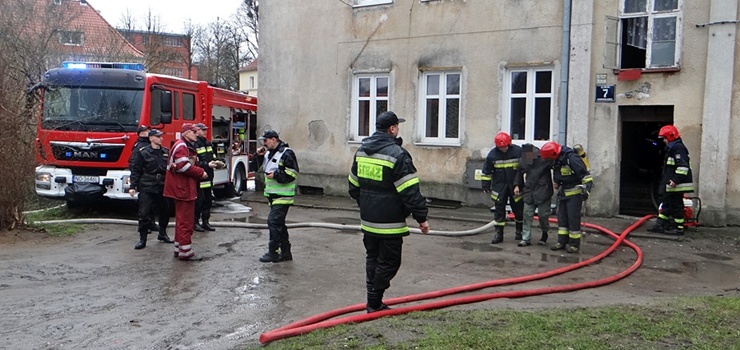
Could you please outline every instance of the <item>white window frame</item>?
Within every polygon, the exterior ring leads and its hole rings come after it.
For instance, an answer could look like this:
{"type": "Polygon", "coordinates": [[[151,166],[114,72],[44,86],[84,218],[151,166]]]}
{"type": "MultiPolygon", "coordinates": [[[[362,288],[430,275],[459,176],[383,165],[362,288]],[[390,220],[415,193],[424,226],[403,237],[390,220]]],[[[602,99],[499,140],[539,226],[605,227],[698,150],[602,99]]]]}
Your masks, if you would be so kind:
{"type": "Polygon", "coordinates": [[[546,142],[551,140],[554,136],[557,125],[556,111],[557,103],[555,92],[556,73],[553,66],[532,66],[530,67],[513,67],[504,69],[503,90],[504,100],[502,106],[502,130],[510,134],[512,138],[512,143],[521,145],[527,143],[531,143],[540,148],[546,142]],[[535,126],[535,103],[537,98],[550,98],[550,120],[549,124],[548,140],[534,140],[535,126]],[[512,133],[511,114],[513,98],[526,98],[525,111],[525,124],[524,137],[518,137],[512,133]],[[512,74],[518,72],[527,72],[527,88],[525,93],[511,93],[512,74]],[[551,72],[550,93],[536,93],[536,72],[551,72]]]}
{"type": "Polygon", "coordinates": [[[351,111],[349,140],[352,142],[359,142],[366,137],[370,136],[376,131],[375,126],[376,118],[378,114],[377,105],[377,101],[385,101],[387,106],[387,110],[391,110],[390,103],[392,92],[392,82],[390,73],[360,73],[354,74],[352,83],[351,96],[351,111]],[[359,135],[359,111],[360,101],[370,101],[369,122],[369,130],[368,135],[359,135]],[[370,79],[370,96],[366,97],[359,97],[360,79],[370,79]],[[377,96],[377,85],[378,79],[387,79],[388,85],[388,91],[387,96],[377,96]]]}
{"type": "Polygon", "coordinates": [[[424,145],[449,146],[460,146],[463,129],[463,93],[464,77],[462,69],[457,68],[455,69],[445,70],[423,71],[420,77],[419,87],[418,114],[417,144],[424,145]],[[443,113],[447,111],[447,99],[452,98],[458,99],[458,130],[456,138],[451,138],[445,137],[447,129],[446,121],[446,117],[443,113]],[[437,137],[426,137],[427,117],[427,99],[431,98],[439,100],[438,115],[438,124],[437,137]],[[459,89],[458,94],[447,94],[447,89],[448,75],[459,74],[459,89]],[[436,75],[440,76],[439,82],[438,95],[427,95],[428,87],[427,85],[428,77],[432,75],[436,75]]]}
{"type": "Polygon", "coordinates": [[[646,7],[644,12],[625,13],[624,10],[626,0],[620,0],[619,15],[618,47],[616,60],[618,69],[631,69],[629,68],[622,68],[622,55],[623,45],[627,45],[621,39],[624,32],[626,30],[622,24],[625,19],[634,18],[647,17],[646,52],[646,56],[643,69],[649,70],[652,69],[680,68],[680,58],[682,42],[682,36],[683,0],[677,0],[677,7],[675,10],[659,11],[653,11],[656,0],[646,0],[646,7]],[[662,18],[676,18],[676,32],[675,37],[674,60],[673,64],[668,66],[664,65],[657,66],[652,64],[653,38],[654,20],[662,18]]]}
{"type": "Polygon", "coordinates": [[[85,37],[84,32],[80,31],[75,31],[59,30],[58,33],[59,43],[66,46],[83,46],[85,37]]]}
{"type": "Polygon", "coordinates": [[[354,4],[353,7],[359,7],[372,6],[388,4],[392,4],[394,0],[354,0],[354,4]]]}

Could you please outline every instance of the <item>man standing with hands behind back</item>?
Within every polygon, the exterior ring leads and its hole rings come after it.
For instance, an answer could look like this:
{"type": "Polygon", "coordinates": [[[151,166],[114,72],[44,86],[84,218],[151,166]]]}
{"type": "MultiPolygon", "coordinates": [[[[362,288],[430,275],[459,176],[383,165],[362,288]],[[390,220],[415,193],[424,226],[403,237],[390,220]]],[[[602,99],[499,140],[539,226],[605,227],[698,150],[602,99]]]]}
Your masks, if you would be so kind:
{"type": "Polygon", "coordinates": [[[366,309],[368,313],[389,309],[382,301],[384,293],[399,270],[401,262],[403,237],[409,235],[406,219],[410,214],[419,224],[420,230],[424,233],[430,232],[427,220],[428,211],[425,199],[420,192],[418,179],[411,155],[401,146],[402,141],[399,137],[399,123],[406,121],[397,117],[395,113],[388,111],[378,115],[376,122],[376,132],[363,140],[361,147],[357,150],[348,180],[350,196],[357,201],[360,208],[361,228],[364,235],[363,242],[366,249],[366,273],[367,305],[366,309]]]}

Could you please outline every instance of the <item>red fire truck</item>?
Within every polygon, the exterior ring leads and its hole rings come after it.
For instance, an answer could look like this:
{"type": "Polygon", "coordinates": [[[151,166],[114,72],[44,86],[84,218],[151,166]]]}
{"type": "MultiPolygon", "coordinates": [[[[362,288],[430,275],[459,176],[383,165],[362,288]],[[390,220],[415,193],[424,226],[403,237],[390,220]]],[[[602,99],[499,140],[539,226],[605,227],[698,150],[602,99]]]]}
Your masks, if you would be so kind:
{"type": "Polygon", "coordinates": [[[249,156],[256,148],[254,127],[256,119],[257,98],[211,86],[206,82],[189,80],[163,75],[145,73],[143,64],[65,62],[62,67],[48,70],[39,85],[42,101],[37,125],[36,154],[38,165],[35,174],[35,190],[41,196],[66,200],[68,204],[96,201],[105,198],[130,200],[128,163],[137,136],[136,129],[141,125],[164,131],[164,145],[169,147],[179,138],[182,123],[203,123],[208,126],[208,138],[213,142],[218,158],[226,163],[226,169],[215,169],[214,188],[217,196],[239,195],[245,188],[249,169],[249,156]]]}

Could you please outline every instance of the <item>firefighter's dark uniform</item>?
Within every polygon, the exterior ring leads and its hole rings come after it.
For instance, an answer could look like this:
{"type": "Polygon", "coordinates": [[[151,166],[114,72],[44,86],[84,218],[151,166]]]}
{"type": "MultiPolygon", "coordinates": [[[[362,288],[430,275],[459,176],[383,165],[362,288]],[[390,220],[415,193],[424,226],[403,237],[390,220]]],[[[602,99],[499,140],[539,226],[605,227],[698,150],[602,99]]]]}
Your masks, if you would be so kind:
{"type": "Polygon", "coordinates": [[[683,143],[680,137],[666,144],[663,168],[659,192],[663,197],[657,223],[665,229],[664,233],[675,234],[683,234],[685,221],[684,214],[683,194],[686,193],[694,192],[693,178],[688,150],[683,143]],[[669,217],[672,217],[674,226],[668,225],[669,221],[669,217]],[[676,187],[670,187],[669,184],[672,181],[676,184],[676,187]]]}
{"type": "MultiPolygon", "coordinates": [[[[129,161],[129,170],[133,173],[133,167],[139,157],[142,150],[150,145],[150,142],[148,136],[138,136],[137,140],[132,149],[132,152],[129,161]]],[[[147,228],[148,231],[159,231],[160,227],[155,224],[155,219],[158,213],[152,212],[150,214],[149,226],[147,228]]]]}
{"type": "Polygon", "coordinates": [[[195,207],[195,219],[196,231],[200,228],[210,231],[216,231],[210,225],[209,221],[213,198],[212,190],[214,171],[208,164],[214,160],[214,150],[211,142],[205,138],[199,136],[194,146],[195,146],[198,158],[198,165],[206,171],[208,178],[200,180],[198,194],[195,207]],[[202,226],[200,223],[202,219],[202,226]]]}
{"type": "Polygon", "coordinates": [[[366,249],[366,281],[368,305],[368,311],[381,309],[383,293],[390,285],[391,280],[399,270],[401,262],[403,237],[410,233],[405,219],[410,215],[419,223],[426,222],[428,213],[426,202],[419,189],[419,180],[410,154],[398,144],[392,135],[383,131],[377,131],[371,136],[364,139],[362,145],[356,153],[349,177],[349,195],[357,201],[360,208],[361,228],[364,235],[363,241],[366,249]]]}
{"type": "Polygon", "coordinates": [[[140,236],[140,243],[143,247],[146,243],[147,234],[153,223],[151,213],[157,213],[159,224],[159,229],[158,240],[168,243],[172,243],[166,233],[166,229],[169,222],[169,208],[166,200],[163,196],[165,175],[167,171],[167,165],[169,154],[169,150],[164,147],[156,149],[149,145],[141,149],[135,161],[132,165],[131,174],[131,187],[139,193],[138,198],[138,214],[139,222],[138,229],[140,236]]]}
{"type": "Polygon", "coordinates": [[[296,184],[299,171],[296,155],[286,142],[280,141],[275,149],[270,151],[262,157],[256,157],[257,161],[263,163],[264,172],[273,174],[272,178],[265,177],[265,184],[264,195],[268,200],[270,211],[267,221],[269,232],[268,252],[260,258],[260,262],[269,262],[292,261],[292,256],[288,230],[285,221],[289,208],[293,205],[296,191],[296,184]]]}
{"type": "Polygon", "coordinates": [[[587,199],[593,185],[593,180],[582,159],[574,150],[566,146],[561,146],[560,152],[553,164],[553,182],[559,186],[557,195],[558,241],[551,249],[556,250],[565,249],[568,244],[568,252],[578,252],[580,247],[581,231],[580,219],[583,201],[587,199]]]}
{"type": "Polygon", "coordinates": [[[516,240],[522,240],[523,208],[523,203],[521,195],[515,197],[513,189],[517,172],[517,168],[522,154],[522,150],[520,146],[511,144],[505,153],[495,147],[489,151],[482,171],[481,182],[482,189],[487,192],[490,191],[490,197],[495,202],[494,216],[496,232],[491,243],[495,244],[502,242],[506,216],[506,205],[509,204],[515,217],[516,240]]]}

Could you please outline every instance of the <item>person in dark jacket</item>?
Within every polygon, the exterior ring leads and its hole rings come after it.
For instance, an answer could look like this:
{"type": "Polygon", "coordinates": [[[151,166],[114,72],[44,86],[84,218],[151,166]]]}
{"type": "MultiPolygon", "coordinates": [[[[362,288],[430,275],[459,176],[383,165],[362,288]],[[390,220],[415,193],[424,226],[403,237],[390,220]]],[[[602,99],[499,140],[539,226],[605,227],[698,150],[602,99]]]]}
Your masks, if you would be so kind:
{"type": "Polygon", "coordinates": [[[138,230],[140,239],[135,246],[136,250],[145,248],[147,239],[148,228],[152,226],[152,217],[151,213],[156,212],[159,218],[158,235],[157,240],[166,243],[173,243],[167,235],[166,230],[169,220],[169,207],[163,195],[164,187],[164,181],[167,169],[167,163],[169,155],[169,150],[162,146],[162,132],[155,129],[148,132],[150,144],[141,149],[138,156],[132,166],[130,179],[131,183],[129,193],[132,197],[139,191],[138,202],[139,207],[138,212],[139,221],[138,230]]]}
{"type": "Polygon", "coordinates": [[[521,195],[524,203],[523,214],[522,241],[518,243],[518,246],[531,246],[531,235],[533,218],[536,210],[538,215],[540,229],[542,233],[538,245],[545,245],[548,238],[549,230],[549,221],[553,192],[553,184],[551,171],[552,161],[544,160],[541,157],[539,148],[531,144],[526,144],[522,146],[523,151],[523,155],[519,162],[517,174],[514,183],[514,195],[517,196],[521,195]]]}
{"type": "Polygon", "coordinates": [[[198,123],[194,125],[199,129],[196,133],[198,139],[194,144],[198,158],[198,165],[206,171],[208,178],[201,180],[199,184],[198,195],[195,206],[195,225],[194,230],[199,232],[210,231],[216,231],[209,222],[213,200],[213,196],[212,192],[214,171],[215,166],[214,159],[214,152],[212,144],[206,137],[206,131],[208,128],[204,123],[198,123]]]}
{"type": "MultiPolygon", "coordinates": [[[[148,135],[150,130],[144,125],[138,127],[137,132],[138,136],[137,140],[133,146],[131,155],[129,159],[129,170],[133,172],[133,167],[137,160],[142,150],[146,147],[150,145],[150,141],[148,135]]],[[[152,212],[150,215],[149,225],[146,229],[149,231],[153,231],[158,232],[160,228],[155,222],[156,213],[152,212]]]]}
{"type": "Polygon", "coordinates": [[[400,146],[401,141],[398,137],[400,123],[406,120],[397,117],[395,113],[389,111],[379,114],[376,121],[376,132],[363,140],[362,145],[356,152],[348,179],[349,185],[349,195],[356,200],[360,208],[361,230],[364,236],[363,241],[366,251],[366,269],[367,313],[390,309],[382,300],[385,290],[389,288],[391,280],[399,270],[401,262],[403,237],[410,233],[405,219],[410,215],[418,222],[420,230],[424,233],[428,233],[429,227],[427,220],[428,211],[425,199],[420,192],[418,179],[411,155],[400,146]]]}
{"type": "Polygon", "coordinates": [[[264,141],[264,146],[258,149],[254,158],[258,163],[262,164],[265,175],[265,184],[264,195],[268,200],[270,211],[267,221],[269,232],[268,252],[259,259],[260,262],[280,262],[293,260],[288,230],[285,221],[289,208],[293,205],[296,191],[296,184],[299,171],[297,160],[295,154],[288,144],[280,140],[278,133],[273,130],[267,130],[259,139],[264,141]]]}
{"type": "Polygon", "coordinates": [[[486,158],[482,172],[481,181],[482,190],[489,194],[494,203],[494,216],[496,232],[490,244],[497,244],[503,241],[503,236],[506,218],[506,205],[509,204],[515,217],[515,240],[522,240],[522,220],[523,204],[521,196],[514,195],[514,180],[516,176],[518,164],[522,154],[521,146],[511,144],[511,136],[505,132],[498,132],[494,138],[495,147],[490,150],[486,158]]]}
{"type": "Polygon", "coordinates": [[[544,144],[540,151],[541,158],[547,160],[553,160],[553,188],[558,191],[557,197],[558,203],[557,215],[558,221],[558,241],[550,250],[565,250],[570,253],[576,253],[580,251],[581,228],[580,221],[583,202],[587,200],[593,185],[593,180],[582,158],[572,149],[551,141],[544,144]]]}
{"type": "Polygon", "coordinates": [[[684,235],[684,222],[685,224],[683,197],[684,193],[694,192],[693,178],[688,150],[683,143],[677,128],[671,124],[660,128],[659,135],[666,145],[659,194],[663,196],[657,220],[653,226],[647,231],[675,235],[684,235]],[[671,216],[674,223],[668,222],[671,216]]]}

